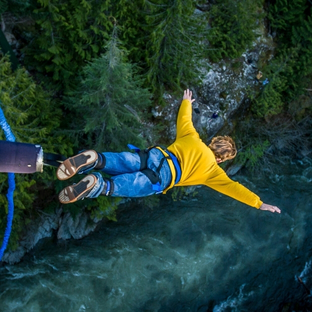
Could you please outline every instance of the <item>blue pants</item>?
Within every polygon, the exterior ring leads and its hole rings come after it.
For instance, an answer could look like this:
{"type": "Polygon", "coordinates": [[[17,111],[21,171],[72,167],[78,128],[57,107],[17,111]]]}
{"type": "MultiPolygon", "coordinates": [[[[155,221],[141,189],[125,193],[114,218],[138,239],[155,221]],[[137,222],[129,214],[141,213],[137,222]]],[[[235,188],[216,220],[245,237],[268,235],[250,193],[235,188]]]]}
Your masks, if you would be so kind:
{"type": "MultiPolygon", "coordinates": [[[[142,197],[152,195],[157,192],[152,188],[152,184],[148,177],[140,171],[140,156],[136,153],[126,152],[118,153],[106,152],[101,154],[103,154],[106,160],[105,166],[101,171],[111,175],[111,179],[114,184],[114,190],[112,196],[119,197],[142,197]]],[[[164,156],[160,150],[154,148],[149,151],[149,155],[146,166],[156,172],[161,160],[164,156]]],[[[161,189],[163,190],[170,185],[172,177],[170,167],[165,159],[160,171],[161,189]]],[[[95,198],[99,196],[103,190],[105,185],[105,182],[100,172],[92,173],[97,176],[98,180],[97,184],[93,188],[87,197],[91,198],[95,198]]]]}

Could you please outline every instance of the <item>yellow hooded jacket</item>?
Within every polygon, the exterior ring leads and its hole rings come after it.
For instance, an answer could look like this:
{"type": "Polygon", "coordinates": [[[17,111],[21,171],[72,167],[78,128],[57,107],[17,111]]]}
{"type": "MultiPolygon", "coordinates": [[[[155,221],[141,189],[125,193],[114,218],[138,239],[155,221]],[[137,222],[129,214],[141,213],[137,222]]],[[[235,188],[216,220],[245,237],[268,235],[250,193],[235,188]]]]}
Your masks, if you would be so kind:
{"type": "MultiPolygon", "coordinates": [[[[263,203],[258,196],[239,183],[234,181],[229,178],[221,167],[217,163],[214,155],[210,148],[200,139],[199,135],[195,129],[192,122],[192,105],[190,100],[183,100],[180,107],[177,120],[177,130],[176,139],[174,143],[168,147],[168,150],[176,156],[180,164],[182,173],[180,181],[175,185],[174,184],[174,177],[168,188],[163,191],[165,192],[174,186],[178,186],[205,185],[217,191],[233,198],[255,208],[259,208],[263,203]]],[[[172,172],[174,172],[174,168],[172,162],[168,162],[172,172]]]]}

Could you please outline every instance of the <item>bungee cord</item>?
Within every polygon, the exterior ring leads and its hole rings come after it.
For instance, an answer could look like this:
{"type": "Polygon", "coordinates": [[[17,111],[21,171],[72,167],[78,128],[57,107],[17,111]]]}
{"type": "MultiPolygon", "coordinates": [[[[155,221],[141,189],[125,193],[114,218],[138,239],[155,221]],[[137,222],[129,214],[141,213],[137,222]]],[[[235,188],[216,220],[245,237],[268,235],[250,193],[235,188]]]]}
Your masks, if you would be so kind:
{"type": "MultiPolygon", "coordinates": [[[[0,262],[2,258],[5,250],[6,250],[9,240],[11,232],[13,220],[14,210],[14,202],[13,198],[15,187],[15,177],[14,173],[8,173],[8,177],[9,187],[7,192],[8,208],[7,223],[3,239],[2,245],[0,249],[0,262]]],[[[6,140],[11,142],[15,142],[15,137],[11,130],[10,126],[9,126],[2,110],[1,105],[0,107],[0,124],[5,134],[6,140]]],[[[0,100],[0,105],[2,104],[0,100]]]]}

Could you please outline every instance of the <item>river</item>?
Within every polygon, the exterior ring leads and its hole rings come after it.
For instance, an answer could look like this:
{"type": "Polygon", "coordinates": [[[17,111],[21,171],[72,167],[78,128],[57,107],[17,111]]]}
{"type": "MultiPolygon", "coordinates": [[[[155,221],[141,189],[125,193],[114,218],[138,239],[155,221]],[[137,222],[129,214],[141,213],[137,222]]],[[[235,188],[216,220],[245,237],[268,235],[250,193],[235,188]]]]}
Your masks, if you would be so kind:
{"type": "Polygon", "coordinates": [[[29,311],[35,312],[44,311],[73,312],[88,311],[121,312],[134,311],[163,312],[182,311],[217,312],[226,311],[304,311],[312,306],[309,291],[312,287],[312,239],[312,205],[311,201],[312,165],[307,161],[299,161],[283,167],[276,167],[276,172],[268,172],[261,176],[252,176],[241,173],[234,178],[255,192],[266,202],[281,207],[281,214],[262,211],[246,206],[205,187],[197,188],[195,196],[185,196],[179,201],[173,201],[169,195],[161,196],[159,204],[152,208],[134,202],[123,205],[117,212],[117,222],[105,222],[93,233],[84,239],[62,243],[49,239],[44,240],[17,265],[7,265],[0,267],[0,311],[6,312],[29,311]]]}

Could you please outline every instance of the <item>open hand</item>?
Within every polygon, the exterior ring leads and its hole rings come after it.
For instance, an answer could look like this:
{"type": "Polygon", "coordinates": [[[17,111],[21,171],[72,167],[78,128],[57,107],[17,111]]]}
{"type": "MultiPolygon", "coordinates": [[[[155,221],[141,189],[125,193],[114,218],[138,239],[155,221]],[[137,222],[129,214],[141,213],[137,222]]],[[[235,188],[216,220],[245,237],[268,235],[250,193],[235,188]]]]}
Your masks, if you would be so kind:
{"type": "Polygon", "coordinates": [[[274,212],[281,213],[281,211],[278,207],[270,205],[263,203],[260,208],[260,210],[266,210],[271,212],[274,213],[274,212]]]}
{"type": "Polygon", "coordinates": [[[192,90],[191,92],[188,88],[187,90],[184,90],[184,93],[183,100],[186,99],[191,101],[192,104],[195,100],[196,99],[192,99],[192,90]]]}

